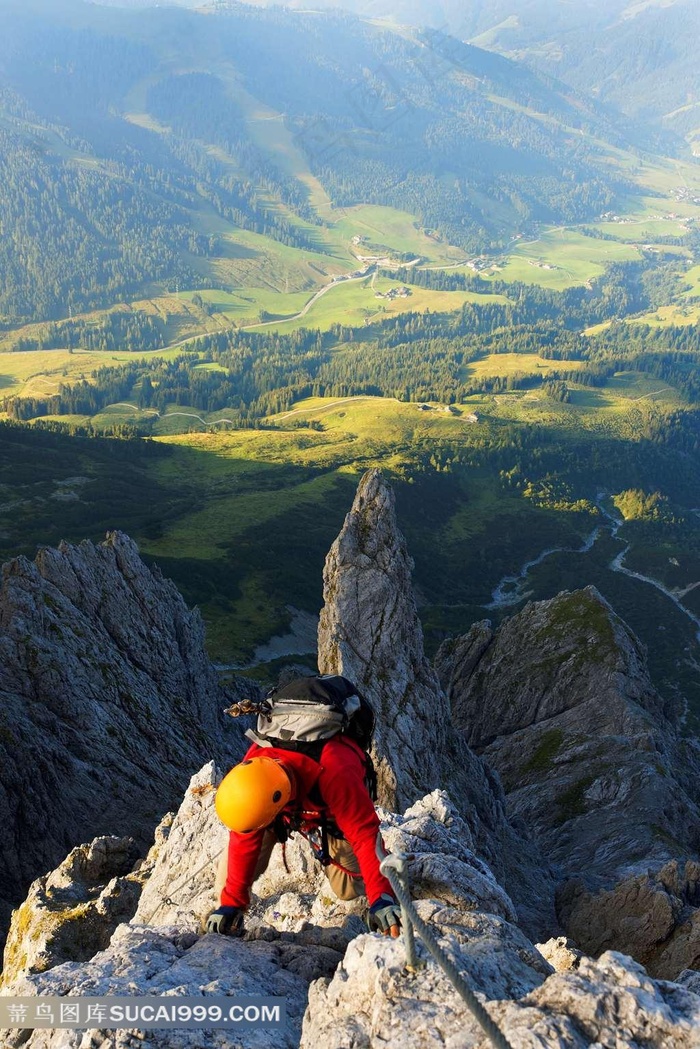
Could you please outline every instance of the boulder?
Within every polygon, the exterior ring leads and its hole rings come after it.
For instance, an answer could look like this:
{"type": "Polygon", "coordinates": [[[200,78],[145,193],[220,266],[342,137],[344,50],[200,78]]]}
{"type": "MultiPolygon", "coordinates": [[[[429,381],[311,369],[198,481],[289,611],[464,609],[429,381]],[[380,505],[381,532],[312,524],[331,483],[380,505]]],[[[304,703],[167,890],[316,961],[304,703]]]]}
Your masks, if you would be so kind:
{"type": "Polygon", "coordinates": [[[131,917],[135,910],[144,876],[131,872],[139,853],[132,838],[102,837],[74,849],[57,869],[32,883],[27,898],[13,915],[5,949],[2,984],[12,982],[21,973],[42,972],[66,960],[87,961],[99,950],[106,947],[116,926],[131,917]]]}
{"type": "Polygon", "coordinates": [[[650,973],[662,979],[676,979],[683,970],[700,970],[700,863],[689,861],[681,865],[672,861],[655,873],[635,876],[623,880],[607,891],[590,892],[578,881],[564,883],[558,894],[558,906],[561,919],[579,946],[588,954],[598,955],[612,945],[642,962],[650,973]]]}

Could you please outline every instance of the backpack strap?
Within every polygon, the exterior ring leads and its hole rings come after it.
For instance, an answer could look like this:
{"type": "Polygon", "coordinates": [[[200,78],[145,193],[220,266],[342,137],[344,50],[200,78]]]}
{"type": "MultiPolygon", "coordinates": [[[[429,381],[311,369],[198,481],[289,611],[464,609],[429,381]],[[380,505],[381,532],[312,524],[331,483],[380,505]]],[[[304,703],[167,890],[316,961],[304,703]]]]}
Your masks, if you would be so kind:
{"type": "Polygon", "coordinates": [[[365,782],[370,796],[373,802],[378,801],[378,778],[375,765],[369,751],[364,751],[365,763],[365,782]]]}
{"type": "Polygon", "coordinates": [[[272,742],[265,737],[258,734],[253,728],[250,728],[245,731],[244,735],[254,743],[260,747],[272,747],[272,742]]]}
{"type": "Polygon", "coordinates": [[[372,801],[376,803],[378,796],[378,779],[375,765],[368,749],[364,749],[358,742],[349,735],[342,733],[333,738],[350,746],[355,752],[359,754],[364,762],[365,770],[365,784],[372,801]]]}

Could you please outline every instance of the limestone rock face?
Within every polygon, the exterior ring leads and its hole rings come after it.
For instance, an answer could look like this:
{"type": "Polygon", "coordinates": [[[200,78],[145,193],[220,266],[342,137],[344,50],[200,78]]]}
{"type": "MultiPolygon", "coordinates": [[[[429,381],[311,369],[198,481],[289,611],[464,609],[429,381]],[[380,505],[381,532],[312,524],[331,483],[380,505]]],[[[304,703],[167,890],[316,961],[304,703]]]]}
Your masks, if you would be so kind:
{"type": "Polygon", "coordinates": [[[523,611],[505,620],[495,635],[486,622],[479,623],[464,637],[444,645],[439,662],[441,668],[449,655],[449,683],[456,716],[471,744],[484,748],[494,740],[573,710],[580,710],[580,719],[590,718],[592,698],[597,702],[596,716],[605,718],[600,726],[624,735],[636,713],[620,700],[632,701],[655,718],[663,715],[662,703],[647,675],[645,657],[638,640],[593,587],[574,593],[563,592],[552,600],[528,604],[523,611]],[[486,705],[482,697],[489,691],[492,700],[486,705]]]}
{"type": "Polygon", "coordinates": [[[509,812],[525,821],[563,873],[608,881],[625,874],[646,872],[647,867],[700,850],[700,813],[692,775],[700,766],[689,745],[680,741],[649,678],[639,642],[593,587],[574,593],[562,593],[550,601],[529,604],[493,633],[482,623],[463,638],[442,645],[436,661],[459,725],[470,742],[499,773],[507,795],[509,812]]]}
{"type": "Polygon", "coordinates": [[[340,673],[353,680],[375,705],[377,712],[376,748],[380,787],[380,802],[387,807],[403,808],[440,783],[441,759],[447,747],[449,717],[435,673],[424,658],[423,639],[411,583],[412,562],[396,522],[393,493],[378,470],[371,470],[362,478],[350,513],[326,560],[324,572],[324,604],[319,625],[319,668],[322,673],[340,673]]]}
{"type": "Polygon", "coordinates": [[[42,550],[33,563],[21,556],[3,566],[0,587],[0,820],[8,847],[0,855],[0,931],[4,934],[11,906],[19,904],[32,880],[57,864],[70,848],[100,835],[131,835],[144,847],[163,812],[179,800],[190,775],[210,756],[221,759],[241,749],[239,729],[232,725],[224,732],[222,710],[227,701],[205,653],[203,624],[197,611],[190,611],[174,586],[140,560],[135,544],[122,533],[113,533],[98,547],[89,542],[42,550]]]}
{"type": "Polygon", "coordinates": [[[453,728],[449,701],[424,653],[422,631],[410,580],[413,564],[396,521],[393,493],[379,470],[372,469],[362,478],[351,510],[327,557],[324,573],[324,607],[320,615],[318,657],[320,673],[339,673],[353,680],[377,710],[375,757],[379,772],[380,804],[399,811],[437,788],[446,788],[468,827],[476,851],[485,858],[514,899],[521,917],[533,929],[552,929],[552,883],[546,864],[532,844],[507,821],[502,790],[498,781],[453,728]]]}
{"type": "Polygon", "coordinates": [[[153,926],[176,926],[194,932],[199,931],[202,921],[219,903],[214,894],[214,874],[218,858],[228,844],[228,833],[217,817],[214,805],[216,787],[222,778],[214,763],[209,761],[191,780],[177,814],[168,818],[166,827],[156,832],[156,839],[146,858],[147,880],[132,921],[153,926]]]}
{"type": "Polygon", "coordinates": [[[68,959],[79,961],[90,959],[97,951],[106,947],[116,926],[134,913],[141,889],[141,877],[131,872],[139,853],[132,838],[101,837],[88,844],[74,849],[56,870],[38,879],[32,884],[27,898],[13,915],[5,950],[2,983],[12,982],[21,973],[41,972],[68,959]]]}
{"type": "Polygon", "coordinates": [[[579,882],[568,882],[561,889],[558,900],[561,917],[571,935],[586,953],[597,955],[612,945],[640,960],[653,975],[663,979],[676,979],[683,970],[700,969],[700,864],[690,861],[681,866],[673,861],[656,873],[631,877],[622,881],[609,891],[595,893],[587,892],[579,882]]]}
{"type": "Polygon", "coordinates": [[[694,742],[682,740],[648,676],[643,650],[633,634],[593,587],[574,593],[562,593],[550,601],[529,604],[494,632],[487,623],[478,624],[465,636],[442,646],[436,660],[442,682],[452,702],[455,720],[472,746],[501,774],[510,815],[525,821],[556,865],[561,878],[583,879],[592,893],[586,893],[580,880],[559,892],[559,914],[573,939],[592,954],[613,946],[651,964],[662,944],[672,953],[652,971],[671,977],[695,962],[695,932],[680,932],[697,900],[697,874],[691,873],[677,892],[667,890],[664,877],[648,878],[648,870],[659,869],[674,858],[696,857],[700,848],[700,815],[697,786],[700,763],[694,742]],[[611,894],[596,895],[594,890],[611,887],[621,878],[624,882],[611,894]]]}
{"type": "MultiPolygon", "coordinates": [[[[439,944],[468,974],[473,987],[484,996],[486,1009],[514,1049],[542,1047],[584,1049],[590,1046],[642,1046],[646,1049],[696,1049],[700,1043],[700,997],[675,984],[655,982],[631,959],[609,951],[596,962],[583,958],[577,971],[556,973],[543,979],[510,931],[488,920],[478,931],[452,913],[430,913],[430,904],[421,902],[417,909],[440,928],[439,944]]],[[[431,964],[411,976],[402,971],[404,957],[400,943],[367,936],[354,940],[331,982],[319,981],[311,986],[300,1049],[331,1045],[336,1049],[380,1046],[384,1049],[425,1049],[446,1045],[450,1049],[491,1049],[492,1044],[442,972],[431,964]]]]}
{"type": "Polygon", "coordinates": [[[294,963],[306,957],[309,949],[305,944],[256,941],[248,942],[212,934],[200,938],[175,926],[156,928],[125,924],[118,926],[109,947],[82,966],[67,962],[40,976],[28,977],[13,984],[13,995],[55,994],[62,995],[212,995],[231,994],[237,996],[275,995],[285,997],[289,1022],[288,1029],[246,1033],[243,1043],[226,1031],[157,1030],[142,1036],[133,1031],[33,1031],[27,1039],[27,1032],[4,1031],[2,1045],[8,1049],[25,1045],[34,1049],[125,1049],[142,1043],[152,1049],[230,1049],[240,1047],[293,1049],[298,1043],[300,1026],[307,999],[308,979],[294,973],[294,963]]]}

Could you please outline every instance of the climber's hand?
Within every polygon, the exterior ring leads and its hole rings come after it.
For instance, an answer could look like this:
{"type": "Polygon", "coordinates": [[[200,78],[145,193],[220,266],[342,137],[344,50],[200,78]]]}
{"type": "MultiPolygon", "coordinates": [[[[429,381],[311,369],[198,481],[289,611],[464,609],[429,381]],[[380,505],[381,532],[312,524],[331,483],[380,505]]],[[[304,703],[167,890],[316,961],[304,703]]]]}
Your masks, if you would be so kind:
{"type": "Polygon", "coordinates": [[[241,908],[234,906],[220,906],[209,915],[204,924],[204,932],[233,936],[240,936],[244,931],[243,921],[244,912],[241,908]]]}
{"type": "Polygon", "coordinates": [[[401,920],[401,908],[395,899],[387,894],[383,894],[369,909],[368,918],[368,926],[371,931],[379,931],[385,936],[389,935],[394,938],[400,936],[401,920]]]}

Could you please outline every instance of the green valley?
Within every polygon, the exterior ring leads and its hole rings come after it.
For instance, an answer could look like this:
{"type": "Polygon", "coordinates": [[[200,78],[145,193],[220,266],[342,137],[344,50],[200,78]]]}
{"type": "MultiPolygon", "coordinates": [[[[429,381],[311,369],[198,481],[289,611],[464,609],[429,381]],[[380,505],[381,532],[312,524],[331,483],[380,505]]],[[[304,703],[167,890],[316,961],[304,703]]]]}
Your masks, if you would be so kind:
{"type": "Polygon", "coordinates": [[[319,610],[321,567],[363,469],[380,464],[395,485],[402,527],[410,540],[428,648],[485,616],[496,619],[522,601],[593,581],[647,643],[657,684],[672,698],[681,689],[700,707],[698,632],[700,388],[700,168],[679,138],[657,139],[547,76],[444,35],[353,17],[244,8],[138,11],[71,3],[63,12],[36,0],[45,17],[38,31],[16,3],[0,51],[3,235],[0,239],[1,553],[32,555],[37,545],[124,529],[204,613],[211,655],[224,666],[255,662],[258,647],[319,610]]]}

